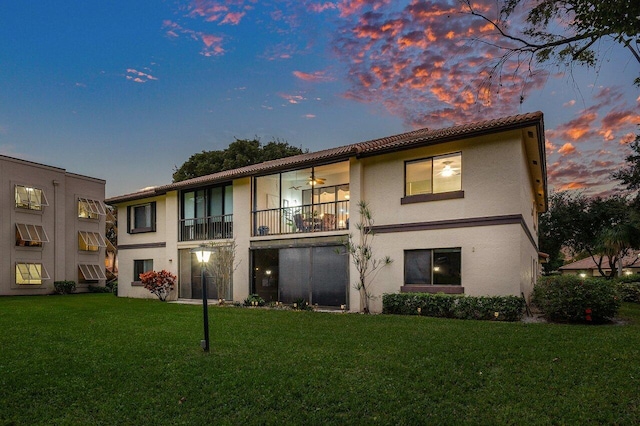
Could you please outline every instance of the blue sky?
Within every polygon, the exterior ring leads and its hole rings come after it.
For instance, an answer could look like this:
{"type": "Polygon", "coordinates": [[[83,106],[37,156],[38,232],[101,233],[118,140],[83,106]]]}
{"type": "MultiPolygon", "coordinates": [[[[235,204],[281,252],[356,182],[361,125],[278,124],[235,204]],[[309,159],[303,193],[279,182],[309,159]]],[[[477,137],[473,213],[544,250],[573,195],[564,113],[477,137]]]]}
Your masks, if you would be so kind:
{"type": "MultiPolygon", "coordinates": [[[[545,112],[549,182],[555,188],[581,188],[593,194],[611,190],[610,172],[621,166],[640,119],[640,90],[631,84],[640,67],[627,51],[607,41],[597,46],[602,58],[597,69],[540,67],[532,78],[513,77],[514,63],[507,63],[500,90],[481,91],[486,69],[496,57],[496,51],[473,39],[488,32],[485,24],[461,12],[457,1],[393,1],[381,0],[285,1],[219,0],[136,2],[115,1],[7,2],[0,3],[0,153],[47,164],[107,180],[107,197],[132,192],[144,187],[170,183],[173,169],[201,150],[222,149],[235,139],[259,137],[264,143],[276,138],[313,151],[395,134],[421,127],[437,128],[478,120],[538,110],[545,112]]],[[[484,0],[485,10],[490,15],[493,2],[484,0]]]]}

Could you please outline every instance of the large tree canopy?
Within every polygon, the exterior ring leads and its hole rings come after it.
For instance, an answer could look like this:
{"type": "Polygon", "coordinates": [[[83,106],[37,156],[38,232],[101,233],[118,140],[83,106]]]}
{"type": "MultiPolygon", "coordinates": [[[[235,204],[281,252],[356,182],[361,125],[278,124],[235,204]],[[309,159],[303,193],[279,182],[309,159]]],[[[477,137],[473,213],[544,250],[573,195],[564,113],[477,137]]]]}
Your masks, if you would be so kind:
{"type": "MultiPolygon", "coordinates": [[[[461,0],[466,4],[471,14],[487,21],[497,32],[504,43],[492,38],[487,41],[498,45],[506,51],[502,64],[510,55],[525,55],[530,61],[535,60],[542,62],[550,60],[565,64],[577,63],[593,65],[597,62],[594,48],[601,39],[609,38],[626,47],[640,64],[640,1],[636,0],[498,0],[498,15],[494,18],[490,17],[487,10],[483,10],[470,0],[461,0]],[[524,27],[518,28],[512,23],[524,18],[524,27]]],[[[636,84],[640,84],[640,78],[636,78],[636,84]]]]}
{"type": "Polygon", "coordinates": [[[275,140],[264,145],[257,139],[249,140],[241,139],[237,139],[224,150],[206,151],[192,155],[188,160],[179,167],[176,167],[173,176],[173,182],[177,182],[197,177],[267,161],[304,153],[303,149],[289,145],[286,141],[275,140]]]}

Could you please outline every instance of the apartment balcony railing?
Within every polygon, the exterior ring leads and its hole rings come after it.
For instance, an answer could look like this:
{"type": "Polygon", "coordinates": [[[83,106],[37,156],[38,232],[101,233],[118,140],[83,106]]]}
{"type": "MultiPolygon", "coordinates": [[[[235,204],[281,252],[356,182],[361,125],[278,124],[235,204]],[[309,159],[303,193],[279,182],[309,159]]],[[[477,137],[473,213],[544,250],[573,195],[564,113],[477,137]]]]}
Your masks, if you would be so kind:
{"type": "Polygon", "coordinates": [[[277,235],[345,230],[349,228],[349,201],[332,202],[254,211],[253,216],[254,227],[253,236],[272,235],[277,235]]]}
{"type": "Polygon", "coordinates": [[[221,215],[199,218],[181,219],[179,226],[179,241],[190,241],[209,240],[233,238],[233,214],[221,215]]]}

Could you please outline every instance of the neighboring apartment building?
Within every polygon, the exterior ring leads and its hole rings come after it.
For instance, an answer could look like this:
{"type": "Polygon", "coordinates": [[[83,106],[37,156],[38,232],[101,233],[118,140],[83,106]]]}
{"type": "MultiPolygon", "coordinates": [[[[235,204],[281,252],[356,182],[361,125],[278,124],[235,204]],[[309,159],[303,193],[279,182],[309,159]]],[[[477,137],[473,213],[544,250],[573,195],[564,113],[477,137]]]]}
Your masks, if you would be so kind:
{"type": "MultiPolygon", "coordinates": [[[[424,129],[385,138],[257,164],[108,199],[106,203],[117,206],[120,220],[119,246],[119,296],[151,297],[136,278],[143,271],[167,269],[180,277],[176,298],[201,298],[200,268],[190,249],[204,242],[236,240],[238,266],[233,275],[233,286],[220,296],[210,278],[207,287],[209,297],[240,301],[255,292],[268,301],[291,303],[302,297],[313,305],[338,307],[344,303],[352,311],[360,310],[359,294],[353,287],[357,274],[341,244],[359,221],[357,204],[361,200],[368,202],[375,220],[374,256],[390,256],[394,262],[381,270],[372,286],[375,295],[398,292],[438,292],[474,295],[530,295],[538,270],[538,214],[547,210],[547,196],[543,116],[540,112],[435,130],[424,129]]],[[[382,310],[379,296],[372,305],[373,312],[382,310]]]]}
{"type": "Polygon", "coordinates": [[[52,293],[54,281],[70,280],[77,282],[77,291],[83,291],[89,284],[104,285],[105,281],[104,267],[106,242],[104,238],[105,220],[105,207],[103,203],[105,192],[105,181],[67,172],[63,169],[0,155],[0,186],[2,190],[0,197],[0,260],[0,295],[35,295],[52,293]]]}

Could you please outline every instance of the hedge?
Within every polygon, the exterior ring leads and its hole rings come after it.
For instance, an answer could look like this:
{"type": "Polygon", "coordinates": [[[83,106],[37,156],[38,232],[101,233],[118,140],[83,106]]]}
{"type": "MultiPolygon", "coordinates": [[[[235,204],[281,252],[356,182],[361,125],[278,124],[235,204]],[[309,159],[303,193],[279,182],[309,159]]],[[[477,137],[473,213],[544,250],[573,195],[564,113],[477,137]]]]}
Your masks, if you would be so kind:
{"type": "Polygon", "coordinates": [[[417,315],[447,318],[505,321],[517,321],[522,318],[526,305],[523,298],[515,296],[473,296],[421,293],[395,293],[383,295],[383,314],[417,315]]]}

